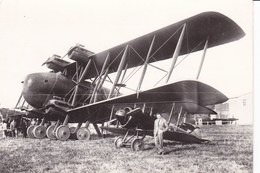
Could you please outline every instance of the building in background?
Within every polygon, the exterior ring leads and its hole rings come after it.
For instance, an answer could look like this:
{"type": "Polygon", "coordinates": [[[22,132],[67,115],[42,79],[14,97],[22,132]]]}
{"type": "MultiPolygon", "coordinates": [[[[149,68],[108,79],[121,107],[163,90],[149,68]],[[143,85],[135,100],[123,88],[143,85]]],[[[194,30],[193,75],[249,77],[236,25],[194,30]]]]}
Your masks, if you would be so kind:
{"type": "Polygon", "coordinates": [[[211,106],[208,108],[212,109],[218,113],[216,114],[207,115],[201,114],[197,114],[188,116],[185,120],[185,122],[190,123],[196,125],[230,125],[234,124],[245,125],[253,124],[253,96],[252,92],[251,92],[243,94],[237,97],[230,98],[227,102],[220,104],[211,106]]]}
{"type": "Polygon", "coordinates": [[[253,124],[253,97],[252,92],[248,92],[250,93],[246,93],[237,97],[230,98],[227,102],[221,104],[215,105],[215,111],[219,114],[215,115],[211,115],[211,119],[230,120],[234,119],[233,120],[237,119],[237,124],[242,124],[240,125],[249,124],[253,124]]]}

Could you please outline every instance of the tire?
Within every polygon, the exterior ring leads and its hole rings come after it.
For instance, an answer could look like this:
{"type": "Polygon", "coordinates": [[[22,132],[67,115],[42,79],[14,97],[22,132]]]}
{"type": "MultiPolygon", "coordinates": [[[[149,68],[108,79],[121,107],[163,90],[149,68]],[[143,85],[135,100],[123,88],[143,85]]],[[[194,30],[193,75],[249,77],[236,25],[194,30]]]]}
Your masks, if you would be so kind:
{"type": "Polygon", "coordinates": [[[132,142],[131,145],[131,149],[134,151],[142,151],[144,148],[144,143],[142,139],[135,138],[132,142]]]}

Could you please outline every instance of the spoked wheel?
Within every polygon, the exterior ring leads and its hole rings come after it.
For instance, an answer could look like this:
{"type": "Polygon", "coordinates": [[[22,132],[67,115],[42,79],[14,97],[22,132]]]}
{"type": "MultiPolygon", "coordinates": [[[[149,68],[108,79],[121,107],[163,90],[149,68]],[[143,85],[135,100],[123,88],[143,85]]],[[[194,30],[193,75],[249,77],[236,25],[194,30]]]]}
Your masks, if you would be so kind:
{"type": "Polygon", "coordinates": [[[35,129],[35,125],[30,125],[27,129],[27,136],[30,138],[35,138],[33,132],[34,127],[35,129]]]}
{"type": "Polygon", "coordinates": [[[91,135],[89,129],[85,127],[81,127],[77,132],[77,139],[80,140],[89,140],[91,135]]]}
{"type": "Polygon", "coordinates": [[[144,143],[142,139],[139,139],[137,138],[133,140],[131,144],[131,149],[134,151],[142,151],[144,148],[144,143]]]}
{"type": "Polygon", "coordinates": [[[50,139],[57,139],[54,132],[55,126],[56,125],[52,125],[47,128],[46,134],[49,140],[50,139]]]}
{"type": "Polygon", "coordinates": [[[63,141],[67,140],[70,136],[70,130],[68,126],[66,125],[62,125],[58,127],[55,133],[57,138],[58,139],[62,141],[63,141]]]}
{"type": "Polygon", "coordinates": [[[45,127],[41,125],[37,125],[33,130],[34,131],[32,131],[35,138],[40,139],[44,138],[46,135],[46,127],[45,127]]]}
{"type": "Polygon", "coordinates": [[[121,148],[123,145],[123,138],[120,136],[116,138],[114,142],[115,147],[117,148],[121,148]]]}

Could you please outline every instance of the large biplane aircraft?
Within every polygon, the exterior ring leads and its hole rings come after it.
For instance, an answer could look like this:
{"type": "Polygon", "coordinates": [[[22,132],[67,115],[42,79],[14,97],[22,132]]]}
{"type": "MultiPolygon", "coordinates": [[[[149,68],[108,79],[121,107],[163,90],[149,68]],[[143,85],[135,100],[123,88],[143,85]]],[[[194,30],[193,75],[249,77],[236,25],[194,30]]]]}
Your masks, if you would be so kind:
{"type": "MultiPolygon", "coordinates": [[[[23,99],[30,105],[30,108],[24,108],[28,113],[28,115],[41,119],[41,123],[37,125],[33,125],[28,128],[28,135],[32,137],[41,138],[46,136],[50,139],[66,140],[71,136],[75,136],[81,140],[90,138],[90,132],[87,127],[91,122],[100,136],[101,134],[98,125],[108,121],[112,124],[115,119],[117,126],[112,128],[106,127],[102,128],[115,132],[132,133],[134,129],[141,129],[134,132],[151,134],[154,119],[152,115],[157,112],[165,113],[169,122],[176,120],[175,113],[178,112],[177,125],[174,132],[184,132],[184,126],[179,126],[183,115],[204,113],[205,114],[211,114],[216,113],[207,106],[224,102],[228,100],[226,96],[212,87],[197,80],[200,74],[207,49],[216,46],[238,40],[245,35],[242,29],[233,21],[229,18],[217,12],[204,12],[132,40],[96,54],[79,45],[73,47],[62,57],[55,55],[47,60],[44,64],[53,71],[42,73],[35,73],[27,75],[23,83],[22,97],[18,100],[19,106],[23,99]],[[182,54],[186,57],[192,53],[202,50],[202,57],[196,80],[188,80],[171,83],[170,80],[173,71],[182,54]],[[148,66],[164,71],[166,73],[164,77],[164,84],[147,90],[142,90],[142,86],[148,66]],[[121,88],[128,88],[127,82],[129,78],[133,77],[137,72],[140,72],[137,80],[137,85],[132,94],[123,95],[120,91],[121,88]],[[172,59],[170,68],[167,71],[154,65],[153,62],[161,61],[168,59],[172,59]],[[46,120],[57,122],[46,129],[43,125],[46,120]],[[78,123],[77,127],[71,128],[67,125],[70,123],[78,123]],[[105,87],[105,83],[111,83],[111,88],[105,87]],[[65,61],[64,57],[70,58],[73,62],[65,61]]],[[[166,134],[166,139],[177,140],[187,142],[199,142],[204,140],[187,133],[184,135],[168,132],[166,134]]]]}

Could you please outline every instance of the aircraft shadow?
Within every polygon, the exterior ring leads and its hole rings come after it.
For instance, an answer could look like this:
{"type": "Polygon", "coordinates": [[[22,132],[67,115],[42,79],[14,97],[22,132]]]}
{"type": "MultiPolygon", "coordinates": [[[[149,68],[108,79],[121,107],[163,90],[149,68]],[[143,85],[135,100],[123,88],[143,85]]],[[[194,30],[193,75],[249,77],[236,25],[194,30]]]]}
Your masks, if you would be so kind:
{"type": "MultiPolygon", "coordinates": [[[[200,145],[209,145],[210,143],[194,144],[183,143],[172,141],[170,142],[166,141],[168,142],[164,142],[164,148],[165,150],[163,154],[166,155],[171,154],[169,153],[174,153],[179,151],[183,151],[194,150],[200,145]]],[[[146,144],[144,150],[142,151],[145,151],[152,150],[156,148],[154,143],[150,143],[146,144]]]]}

